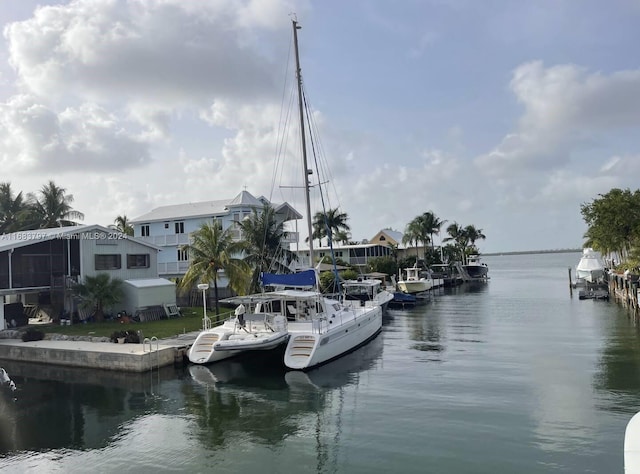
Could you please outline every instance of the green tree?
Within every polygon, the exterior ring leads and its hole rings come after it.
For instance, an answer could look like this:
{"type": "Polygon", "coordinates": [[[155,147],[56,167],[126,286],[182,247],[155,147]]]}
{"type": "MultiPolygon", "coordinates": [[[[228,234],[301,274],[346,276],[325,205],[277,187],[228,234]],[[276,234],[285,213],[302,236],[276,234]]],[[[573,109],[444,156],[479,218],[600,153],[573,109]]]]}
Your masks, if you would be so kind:
{"type": "Polygon", "coordinates": [[[407,226],[405,233],[411,241],[416,243],[416,248],[418,243],[423,243],[423,256],[426,262],[427,258],[427,246],[431,243],[432,250],[434,245],[433,234],[439,234],[441,226],[447,221],[440,220],[432,211],[428,211],[414,218],[407,226]]]}
{"type": "Polygon", "coordinates": [[[448,226],[446,230],[449,236],[444,239],[443,238],[443,242],[452,242],[455,250],[455,259],[461,261],[463,264],[466,263],[466,251],[469,241],[463,227],[456,222],[454,222],[448,226]]]}
{"type": "Polygon", "coordinates": [[[0,234],[9,233],[24,230],[25,221],[28,216],[28,207],[27,203],[23,197],[23,193],[14,194],[10,182],[2,182],[0,185],[0,234]]]}
{"type": "Polygon", "coordinates": [[[262,210],[253,209],[252,214],[239,223],[242,232],[243,240],[244,261],[252,268],[251,282],[249,292],[254,293],[259,291],[259,279],[261,272],[290,273],[289,264],[297,258],[295,254],[283,246],[283,242],[287,236],[283,222],[278,222],[275,211],[272,206],[266,204],[262,210]]]}
{"type": "Polygon", "coordinates": [[[628,189],[622,190],[618,188],[614,188],[605,194],[601,194],[590,203],[581,204],[581,212],[584,220],[588,227],[584,236],[586,240],[585,246],[592,247],[603,254],[616,253],[619,260],[626,260],[634,248],[640,244],[640,189],[633,192],[628,189]]]}
{"type": "Polygon", "coordinates": [[[223,231],[221,223],[216,221],[210,224],[205,223],[196,231],[191,234],[191,243],[180,248],[189,255],[189,267],[179,284],[179,290],[188,291],[200,283],[213,283],[216,315],[219,315],[219,295],[218,284],[220,272],[224,272],[229,281],[230,287],[239,294],[245,294],[247,287],[250,269],[245,261],[238,257],[243,249],[243,243],[234,240],[230,228],[223,231]]]}
{"type": "Polygon", "coordinates": [[[80,298],[82,307],[95,310],[94,314],[96,321],[104,321],[104,308],[109,308],[120,302],[123,296],[122,280],[115,278],[111,278],[111,276],[105,273],[100,273],[95,276],[86,276],[83,282],[74,286],[73,291],[80,298]]]}
{"type": "Polygon", "coordinates": [[[416,259],[418,259],[418,244],[420,241],[420,232],[419,223],[414,219],[406,225],[403,235],[402,239],[402,243],[409,246],[414,245],[416,253],[416,259]]]}
{"type": "Polygon", "coordinates": [[[71,205],[74,200],[73,195],[66,193],[66,189],[58,186],[51,180],[40,189],[39,196],[29,194],[31,213],[32,228],[49,228],[63,226],[71,226],[77,224],[71,219],[84,220],[84,214],[73,209],[71,205]]]}
{"type": "Polygon", "coordinates": [[[383,273],[390,276],[396,275],[398,271],[398,266],[397,262],[390,256],[385,256],[383,257],[376,257],[369,260],[368,264],[370,272],[376,272],[383,273]]]}
{"type": "Polygon", "coordinates": [[[474,243],[478,240],[483,240],[487,237],[482,233],[482,229],[478,229],[473,225],[467,225],[463,231],[468,240],[471,252],[479,253],[474,243]]]}
{"type": "Polygon", "coordinates": [[[347,222],[349,217],[346,213],[340,212],[338,208],[334,209],[330,209],[325,212],[317,212],[314,216],[312,225],[313,229],[312,239],[318,239],[321,246],[321,239],[326,237],[328,246],[331,242],[348,241],[348,234],[351,229],[347,222]]]}
{"type": "Polygon", "coordinates": [[[126,215],[118,215],[114,221],[117,230],[126,235],[130,236],[134,236],[134,229],[126,215]]]}

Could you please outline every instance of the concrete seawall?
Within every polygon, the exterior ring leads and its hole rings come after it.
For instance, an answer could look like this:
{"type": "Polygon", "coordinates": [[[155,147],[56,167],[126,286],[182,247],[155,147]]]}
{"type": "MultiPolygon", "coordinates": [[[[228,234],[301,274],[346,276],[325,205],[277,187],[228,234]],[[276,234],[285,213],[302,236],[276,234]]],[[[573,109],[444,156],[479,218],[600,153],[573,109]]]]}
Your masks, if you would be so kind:
{"type": "Polygon", "coordinates": [[[65,341],[43,340],[26,342],[16,339],[0,339],[0,359],[75,367],[84,367],[109,370],[133,372],[144,372],[165,366],[173,364],[184,349],[172,344],[154,343],[152,347],[148,344],[118,344],[103,342],[65,341]]]}

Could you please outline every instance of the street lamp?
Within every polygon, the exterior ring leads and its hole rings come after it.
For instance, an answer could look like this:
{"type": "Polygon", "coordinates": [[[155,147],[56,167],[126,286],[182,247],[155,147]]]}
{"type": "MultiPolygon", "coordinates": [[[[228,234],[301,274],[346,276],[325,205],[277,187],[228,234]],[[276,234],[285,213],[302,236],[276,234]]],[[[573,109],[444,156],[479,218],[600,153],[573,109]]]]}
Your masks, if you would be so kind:
{"type": "Polygon", "coordinates": [[[202,291],[203,297],[203,314],[204,312],[203,321],[203,330],[207,330],[211,328],[210,320],[207,316],[206,307],[206,291],[209,287],[209,283],[202,283],[197,285],[197,288],[202,291]]]}

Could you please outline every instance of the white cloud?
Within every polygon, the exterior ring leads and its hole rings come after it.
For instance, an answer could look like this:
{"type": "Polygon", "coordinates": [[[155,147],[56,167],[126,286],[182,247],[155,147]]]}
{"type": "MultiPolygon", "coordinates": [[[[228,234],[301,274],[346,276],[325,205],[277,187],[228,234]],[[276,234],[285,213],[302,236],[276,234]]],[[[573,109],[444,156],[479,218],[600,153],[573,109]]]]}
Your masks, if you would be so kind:
{"type": "Polygon", "coordinates": [[[573,65],[562,65],[546,68],[540,60],[520,65],[514,72],[510,86],[518,101],[525,109],[516,130],[510,133],[493,150],[476,158],[476,165],[487,174],[494,176],[503,176],[513,172],[532,170],[543,171],[565,167],[573,160],[579,160],[578,153],[586,140],[606,142],[608,133],[640,126],[640,70],[618,72],[608,75],[597,73],[589,74],[586,69],[573,65]]]}
{"type": "Polygon", "coordinates": [[[77,108],[66,108],[58,114],[32,96],[21,95],[12,97],[6,104],[0,104],[0,162],[5,170],[23,172],[36,170],[51,171],[75,170],[79,167],[96,170],[121,169],[144,165],[151,159],[145,143],[140,141],[120,126],[116,117],[100,107],[86,103],[77,108]]]}

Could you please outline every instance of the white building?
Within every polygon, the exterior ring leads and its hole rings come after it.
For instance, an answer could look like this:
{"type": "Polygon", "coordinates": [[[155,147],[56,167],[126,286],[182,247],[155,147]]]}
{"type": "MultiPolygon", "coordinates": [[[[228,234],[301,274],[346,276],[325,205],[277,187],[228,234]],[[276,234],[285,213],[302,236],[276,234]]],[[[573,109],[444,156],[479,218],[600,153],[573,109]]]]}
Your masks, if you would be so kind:
{"type": "MultiPolygon", "coordinates": [[[[235,198],[201,202],[178,204],[159,207],[130,221],[134,228],[134,237],[159,247],[161,251],[158,258],[157,272],[161,277],[180,277],[186,272],[189,266],[188,254],[180,248],[189,243],[190,234],[200,228],[202,224],[218,221],[222,224],[223,231],[230,228],[236,240],[242,239],[241,231],[237,223],[251,214],[254,209],[259,211],[267,204],[273,206],[279,223],[303,218],[300,214],[286,202],[282,204],[274,204],[264,197],[257,198],[246,191],[242,191],[235,198]]],[[[288,232],[288,240],[284,244],[298,241],[298,234],[294,232],[288,232]]]]}
{"type": "Polygon", "coordinates": [[[76,226],[24,231],[0,235],[0,330],[4,321],[4,303],[51,307],[57,311],[63,309],[72,312],[77,308],[69,290],[73,283],[82,281],[86,277],[103,273],[125,281],[129,280],[157,278],[158,247],[150,243],[138,240],[111,229],[97,225],[80,225],[76,226]]]}

